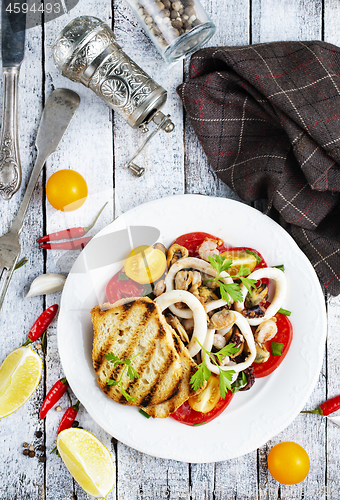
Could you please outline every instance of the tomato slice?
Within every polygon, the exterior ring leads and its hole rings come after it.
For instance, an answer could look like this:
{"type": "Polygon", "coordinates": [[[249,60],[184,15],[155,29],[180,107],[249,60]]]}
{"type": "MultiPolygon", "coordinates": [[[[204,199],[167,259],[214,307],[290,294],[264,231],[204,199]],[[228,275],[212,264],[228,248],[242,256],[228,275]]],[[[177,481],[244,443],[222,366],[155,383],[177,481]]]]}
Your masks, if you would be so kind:
{"type": "MultiPolygon", "coordinates": [[[[193,233],[188,233],[180,236],[174,240],[172,244],[177,244],[187,248],[189,252],[189,256],[193,257],[197,257],[198,255],[197,249],[206,238],[212,239],[218,241],[222,241],[221,239],[215,236],[208,233],[202,232],[191,232],[193,233]]],[[[217,247],[218,251],[220,251],[220,247],[224,249],[223,244],[217,247]]]]}
{"type": "Polygon", "coordinates": [[[123,298],[130,297],[141,297],[144,290],[144,286],[134,282],[126,276],[126,274],[120,271],[114,275],[107,284],[106,291],[107,300],[112,304],[119,300],[123,298]],[[125,279],[119,279],[119,277],[123,278],[125,279]]]}
{"type": "Polygon", "coordinates": [[[202,425],[207,423],[219,416],[230,403],[234,395],[231,391],[227,391],[225,399],[220,399],[216,406],[208,413],[203,413],[193,410],[190,406],[188,401],[185,401],[175,412],[171,414],[171,417],[180,422],[187,425],[191,426],[202,425]]]}
{"type": "MultiPolygon", "coordinates": [[[[204,240],[208,238],[213,240],[222,242],[223,240],[216,236],[203,232],[192,232],[180,236],[174,240],[172,244],[178,244],[188,249],[189,253],[189,256],[194,257],[198,256],[197,248],[202,244],[204,240]]],[[[231,251],[239,252],[246,251],[254,252],[261,260],[255,267],[254,270],[266,267],[268,267],[266,262],[261,254],[256,250],[252,248],[248,247],[228,247],[223,243],[217,246],[218,253],[221,253],[231,251]]]]}
{"type": "Polygon", "coordinates": [[[287,316],[280,313],[275,314],[277,321],[278,332],[273,339],[264,343],[264,345],[270,354],[270,355],[267,361],[263,363],[252,363],[255,371],[255,377],[258,378],[264,377],[270,374],[281,364],[287,353],[291,344],[293,336],[293,330],[292,325],[290,321],[287,316]],[[271,342],[283,343],[282,355],[280,356],[272,354],[271,347],[271,342]]]}
{"type": "Polygon", "coordinates": [[[257,250],[250,247],[232,247],[228,248],[223,245],[219,250],[220,253],[227,252],[241,252],[245,251],[252,252],[258,256],[260,260],[261,259],[259,263],[253,268],[252,272],[258,269],[264,268],[268,266],[262,255],[257,250]]]}
{"type": "Polygon", "coordinates": [[[153,283],[162,276],[166,268],[166,258],[164,253],[159,249],[144,245],[137,247],[130,252],[124,263],[124,270],[128,277],[140,284],[144,284],[153,283]]]}
{"type": "Polygon", "coordinates": [[[209,379],[208,379],[206,387],[200,393],[189,398],[188,402],[191,408],[196,411],[202,413],[207,413],[214,409],[220,399],[219,376],[212,373],[209,379]]]}

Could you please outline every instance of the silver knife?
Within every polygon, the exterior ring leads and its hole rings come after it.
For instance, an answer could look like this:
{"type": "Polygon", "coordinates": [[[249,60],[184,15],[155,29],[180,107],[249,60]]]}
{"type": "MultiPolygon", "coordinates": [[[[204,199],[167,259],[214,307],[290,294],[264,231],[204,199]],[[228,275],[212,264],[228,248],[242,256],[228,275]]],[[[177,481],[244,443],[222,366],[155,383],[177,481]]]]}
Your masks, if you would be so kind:
{"type": "Polygon", "coordinates": [[[3,66],[3,109],[1,135],[0,150],[0,193],[5,200],[9,200],[15,192],[19,189],[21,181],[21,169],[18,145],[18,125],[17,121],[18,101],[18,82],[20,66],[24,56],[26,20],[26,15],[21,9],[21,2],[15,4],[9,0],[1,0],[2,6],[1,37],[2,64],[3,66]],[[13,5],[19,5],[19,12],[13,13],[13,5]]]}

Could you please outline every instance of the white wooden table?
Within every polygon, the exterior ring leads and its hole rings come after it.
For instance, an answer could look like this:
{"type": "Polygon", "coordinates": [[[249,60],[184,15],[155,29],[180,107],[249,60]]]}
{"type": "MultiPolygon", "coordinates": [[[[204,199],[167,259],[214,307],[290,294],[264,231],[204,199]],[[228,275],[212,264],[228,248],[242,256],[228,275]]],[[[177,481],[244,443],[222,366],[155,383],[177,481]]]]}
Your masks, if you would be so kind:
{"type": "MultiPolygon", "coordinates": [[[[95,228],[96,232],[122,213],[144,202],[175,194],[192,193],[237,198],[212,172],[174,89],[185,78],[187,65],[180,63],[168,69],[122,0],[82,0],[70,13],[42,26],[28,30],[25,56],[20,77],[19,121],[23,182],[20,190],[10,202],[0,200],[1,210],[0,231],[5,234],[19,205],[36,154],[34,142],[44,102],[53,88],[68,87],[79,93],[82,100],[80,108],[58,150],[49,160],[36,188],[21,235],[22,255],[29,258],[28,264],[14,274],[0,317],[1,324],[0,355],[1,361],[13,349],[21,345],[37,316],[47,307],[60,300],[60,293],[24,300],[23,293],[34,278],[44,272],[67,272],[77,253],[65,255],[40,251],[36,241],[41,235],[75,225],[87,225],[104,201],[110,202],[95,228]],[[169,92],[166,107],[177,127],[171,135],[157,135],[137,162],[147,169],[145,176],[138,179],[122,168],[128,157],[142,141],[142,134],[131,129],[119,116],[115,115],[89,90],[62,77],[55,68],[51,56],[51,45],[56,36],[69,21],[78,15],[95,15],[113,27],[117,40],[132,58],[169,92]],[[79,211],[64,215],[51,208],[45,197],[46,181],[52,173],[61,168],[72,168],[84,175],[89,187],[89,199],[79,211]]],[[[240,458],[223,462],[197,465],[153,458],[136,451],[113,439],[97,426],[82,407],[79,414],[81,425],[99,437],[111,449],[116,465],[117,483],[107,499],[132,500],[180,499],[205,500],[235,499],[239,500],[278,499],[338,500],[340,487],[340,429],[317,416],[300,414],[290,426],[260,449],[240,458]],[[269,449],[279,441],[294,440],[306,448],[311,460],[311,471],[304,482],[294,486],[283,486],[273,480],[268,471],[266,461],[269,449]]],[[[20,410],[0,422],[0,500],[30,499],[65,500],[89,498],[72,479],[59,457],[51,454],[61,413],[51,410],[44,422],[40,422],[38,413],[46,391],[63,375],[59,360],[55,321],[48,331],[48,344],[46,356],[39,350],[44,362],[43,378],[35,394],[20,410]],[[39,450],[33,459],[22,454],[24,442],[46,448],[46,463],[38,459],[45,454],[39,450]],[[34,435],[39,429],[43,434],[40,439],[34,435]]],[[[340,45],[340,1],[334,0],[202,0],[218,27],[210,45],[239,45],[280,40],[306,40],[320,39],[340,45]]],[[[340,393],[340,376],[338,331],[340,324],[340,297],[326,297],[329,326],[324,365],[317,385],[307,405],[310,410],[327,398],[340,393]]],[[[64,409],[69,405],[65,394],[60,404],[64,409]]]]}

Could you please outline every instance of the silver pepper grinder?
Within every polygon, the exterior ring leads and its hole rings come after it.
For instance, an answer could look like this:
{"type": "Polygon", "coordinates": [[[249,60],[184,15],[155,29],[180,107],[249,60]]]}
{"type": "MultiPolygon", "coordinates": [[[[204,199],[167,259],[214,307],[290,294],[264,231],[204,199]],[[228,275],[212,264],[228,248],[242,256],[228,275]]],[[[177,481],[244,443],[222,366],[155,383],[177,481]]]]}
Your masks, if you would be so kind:
{"type": "Polygon", "coordinates": [[[148,124],[152,121],[156,124],[155,128],[145,140],[141,146],[125,165],[137,176],[143,175],[144,169],[132,162],[155,134],[161,129],[168,133],[172,131],[174,127],[169,115],[164,115],[160,110],[166,101],[167,97],[167,92],[125,54],[121,47],[117,44],[114,34],[107,24],[92,16],[82,16],[71,21],[61,32],[53,44],[53,57],[56,65],[63,75],[90,88],[100,97],[133,128],[140,128],[143,132],[148,133],[148,124]]]}

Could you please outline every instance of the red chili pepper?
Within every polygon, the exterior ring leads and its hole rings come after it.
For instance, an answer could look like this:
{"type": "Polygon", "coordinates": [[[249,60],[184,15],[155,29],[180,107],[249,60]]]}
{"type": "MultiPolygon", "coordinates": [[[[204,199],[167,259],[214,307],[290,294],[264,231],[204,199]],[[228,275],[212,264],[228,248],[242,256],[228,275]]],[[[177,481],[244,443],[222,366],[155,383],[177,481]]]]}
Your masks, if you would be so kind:
{"type": "Polygon", "coordinates": [[[67,229],[57,232],[46,235],[37,240],[39,244],[50,241],[55,241],[65,239],[70,239],[79,238],[85,235],[89,230],[93,228],[99,217],[101,213],[107,204],[107,202],[101,209],[93,221],[89,226],[85,227],[76,227],[67,229]]]}
{"type": "Polygon", "coordinates": [[[76,404],[68,408],[62,418],[58,427],[57,431],[57,435],[62,431],[71,427],[77,415],[79,408],[80,401],[78,400],[76,404]]]}
{"type": "Polygon", "coordinates": [[[29,332],[28,337],[23,346],[26,346],[31,343],[37,340],[43,333],[51,323],[56,315],[59,307],[58,304],[54,304],[44,311],[38,318],[32,327],[29,332]]]}
{"type": "Polygon", "coordinates": [[[44,419],[49,410],[53,407],[55,403],[57,403],[62,396],[66,391],[69,386],[66,377],[64,377],[56,382],[50,390],[46,396],[41,408],[39,416],[40,416],[40,419],[44,419]]]}
{"type": "Polygon", "coordinates": [[[93,238],[91,237],[86,237],[75,240],[62,242],[54,243],[45,243],[40,245],[40,248],[45,249],[52,249],[71,250],[75,250],[84,248],[88,242],[93,238]]]}
{"type": "Polygon", "coordinates": [[[305,411],[301,411],[301,413],[310,413],[319,414],[325,416],[326,416],[334,412],[339,409],[340,409],[340,395],[337,396],[332,398],[328,400],[327,400],[321,404],[319,406],[316,410],[305,411]]]}

